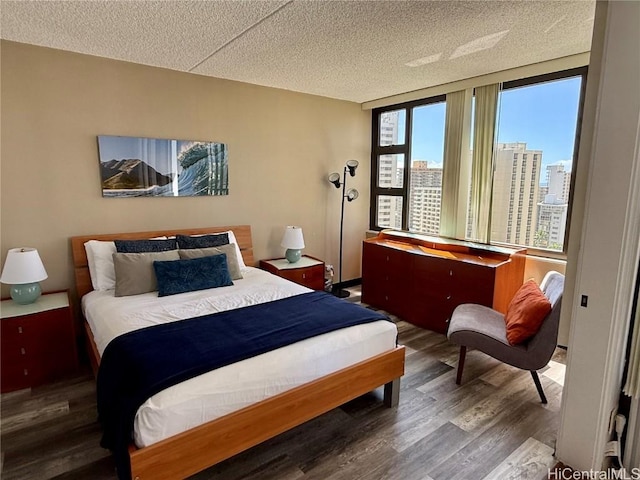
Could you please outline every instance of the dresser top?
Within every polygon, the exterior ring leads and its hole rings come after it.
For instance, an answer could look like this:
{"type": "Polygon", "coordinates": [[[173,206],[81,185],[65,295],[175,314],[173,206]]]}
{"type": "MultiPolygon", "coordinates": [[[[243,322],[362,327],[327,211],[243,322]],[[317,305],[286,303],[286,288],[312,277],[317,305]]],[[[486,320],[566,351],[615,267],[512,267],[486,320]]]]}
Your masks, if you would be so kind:
{"type": "Polygon", "coordinates": [[[476,243],[410,233],[401,231],[383,230],[375,237],[367,239],[364,243],[376,244],[414,254],[449,259],[492,267],[497,267],[510,260],[513,255],[526,255],[526,249],[511,249],[476,243]]]}
{"type": "Polygon", "coordinates": [[[69,307],[69,302],[67,291],[63,292],[41,295],[33,304],[23,305],[18,304],[12,300],[3,300],[0,304],[0,318],[4,319],[33,314],[56,309],[69,307]]]}

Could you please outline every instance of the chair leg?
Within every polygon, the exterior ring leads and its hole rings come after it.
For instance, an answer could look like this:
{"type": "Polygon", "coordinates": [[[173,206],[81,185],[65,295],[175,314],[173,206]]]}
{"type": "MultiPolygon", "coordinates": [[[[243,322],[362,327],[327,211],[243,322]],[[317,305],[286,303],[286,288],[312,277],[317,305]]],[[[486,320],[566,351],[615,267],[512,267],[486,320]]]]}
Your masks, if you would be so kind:
{"type": "Polygon", "coordinates": [[[461,385],[462,376],[464,365],[466,353],[466,346],[461,346],[460,348],[457,373],[456,379],[456,383],[457,385],[461,385]]]}
{"type": "Polygon", "coordinates": [[[545,395],[540,381],[538,376],[537,371],[532,370],[530,372],[539,394],[541,401],[542,404],[547,404],[547,399],[545,395]]]}

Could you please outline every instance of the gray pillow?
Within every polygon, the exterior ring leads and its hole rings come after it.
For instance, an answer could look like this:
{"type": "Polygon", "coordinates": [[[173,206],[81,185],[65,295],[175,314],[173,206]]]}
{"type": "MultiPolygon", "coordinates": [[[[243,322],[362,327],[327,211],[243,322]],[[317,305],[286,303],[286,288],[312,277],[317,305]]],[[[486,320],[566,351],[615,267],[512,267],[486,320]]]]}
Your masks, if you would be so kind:
{"type": "Polygon", "coordinates": [[[180,256],[177,250],[169,250],[171,251],[136,253],[114,253],[113,256],[115,275],[115,297],[135,295],[155,291],[157,290],[157,282],[153,264],[154,261],[162,261],[179,260],[180,256]]]}
{"type": "Polygon", "coordinates": [[[232,280],[242,279],[243,277],[238,262],[235,244],[228,244],[215,247],[204,248],[184,249],[177,250],[181,259],[190,259],[222,254],[222,253],[226,254],[227,262],[227,267],[232,280]]]}

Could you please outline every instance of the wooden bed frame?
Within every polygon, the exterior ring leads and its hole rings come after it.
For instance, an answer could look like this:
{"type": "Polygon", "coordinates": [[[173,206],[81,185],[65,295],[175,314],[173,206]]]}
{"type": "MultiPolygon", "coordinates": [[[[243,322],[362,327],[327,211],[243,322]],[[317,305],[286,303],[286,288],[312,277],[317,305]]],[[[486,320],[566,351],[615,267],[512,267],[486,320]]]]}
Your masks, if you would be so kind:
{"type": "MultiPolygon", "coordinates": [[[[239,410],[144,448],[138,448],[131,444],[129,448],[132,480],[156,480],[184,478],[194,474],[337,407],[384,384],[384,404],[389,407],[397,406],[399,399],[400,378],[404,373],[405,350],[402,345],[392,350],[239,410]]],[[[255,265],[253,254],[250,225],[220,227],[80,236],[71,238],[77,295],[78,299],[92,290],[84,242],[91,240],[139,239],[180,234],[189,235],[216,233],[232,230],[238,242],[245,264],[249,266],[255,265]]],[[[88,322],[84,321],[88,351],[95,374],[99,365],[100,359],[88,322]]]]}

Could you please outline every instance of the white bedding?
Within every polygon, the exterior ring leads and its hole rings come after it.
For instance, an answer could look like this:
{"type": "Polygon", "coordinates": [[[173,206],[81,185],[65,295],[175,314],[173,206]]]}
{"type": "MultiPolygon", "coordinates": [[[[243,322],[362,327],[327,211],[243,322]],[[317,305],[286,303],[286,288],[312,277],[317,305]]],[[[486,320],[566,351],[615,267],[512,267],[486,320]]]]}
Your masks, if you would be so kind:
{"type": "MultiPolygon", "coordinates": [[[[134,439],[137,447],[144,447],[294,387],[308,382],[394,348],[398,331],[392,322],[380,321],[335,331],[309,339],[215,370],[181,383],[156,394],[146,401],[137,412],[134,428],[134,439]]],[[[243,279],[234,281],[234,286],[218,288],[158,298],[157,292],[127,297],[114,297],[113,291],[94,291],[82,297],[82,309],[92,331],[98,349],[101,355],[107,344],[118,335],[144,327],[275,300],[312,291],[262,270],[249,267],[242,270],[243,279]]]]}

